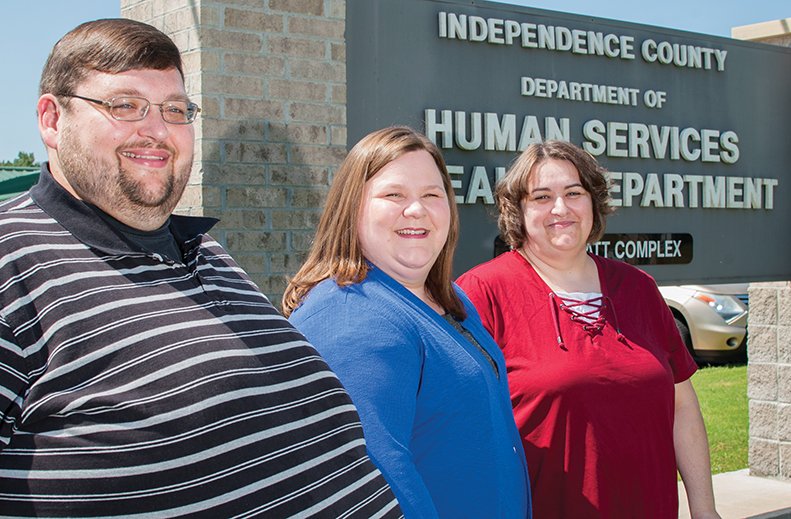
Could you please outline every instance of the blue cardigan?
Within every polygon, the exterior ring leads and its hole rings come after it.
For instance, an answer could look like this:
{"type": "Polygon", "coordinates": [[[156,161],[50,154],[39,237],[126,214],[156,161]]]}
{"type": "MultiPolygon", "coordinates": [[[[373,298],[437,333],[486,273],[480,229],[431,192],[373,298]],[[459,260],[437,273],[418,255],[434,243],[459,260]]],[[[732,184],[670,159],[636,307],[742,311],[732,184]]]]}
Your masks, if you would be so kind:
{"type": "Polygon", "coordinates": [[[373,266],[364,282],[341,288],[332,280],[325,280],[312,289],[301,306],[292,313],[290,320],[307,337],[337,374],[359,409],[369,454],[392,487],[407,518],[527,518],[531,516],[527,468],[520,437],[514,424],[503,355],[482,325],[475,308],[457,287],[469,317],[462,323],[496,363],[496,373],[491,361],[443,318],[392,278],[373,266]]]}

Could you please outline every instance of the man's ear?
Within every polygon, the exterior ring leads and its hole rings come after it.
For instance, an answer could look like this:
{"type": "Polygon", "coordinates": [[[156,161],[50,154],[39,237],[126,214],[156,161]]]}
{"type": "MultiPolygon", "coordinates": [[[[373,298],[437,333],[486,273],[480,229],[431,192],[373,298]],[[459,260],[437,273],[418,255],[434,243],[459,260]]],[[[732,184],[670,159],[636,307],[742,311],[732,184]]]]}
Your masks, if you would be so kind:
{"type": "Polygon", "coordinates": [[[58,145],[58,137],[60,118],[62,113],[62,109],[54,95],[50,94],[44,94],[39,99],[37,105],[38,124],[41,137],[43,142],[47,148],[57,149],[58,145]]]}

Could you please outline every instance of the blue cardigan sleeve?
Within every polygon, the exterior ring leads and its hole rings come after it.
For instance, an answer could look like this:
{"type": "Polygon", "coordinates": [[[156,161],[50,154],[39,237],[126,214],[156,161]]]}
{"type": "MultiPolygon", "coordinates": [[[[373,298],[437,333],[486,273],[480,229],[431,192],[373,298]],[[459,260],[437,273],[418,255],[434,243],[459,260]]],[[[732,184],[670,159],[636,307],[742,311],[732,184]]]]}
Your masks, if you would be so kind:
{"type": "MultiPolygon", "coordinates": [[[[319,308],[297,309],[290,317],[291,321],[307,338],[324,358],[348,391],[360,414],[369,455],[391,486],[407,518],[438,518],[431,496],[414,464],[410,446],[424,354],[420,337],[413,327],[397,326],[397,320],[374,307],[363,308],[356,304],[326,304],[319,308]]],[[[384,301],[377,306],[387,306],[384,301]]]]}

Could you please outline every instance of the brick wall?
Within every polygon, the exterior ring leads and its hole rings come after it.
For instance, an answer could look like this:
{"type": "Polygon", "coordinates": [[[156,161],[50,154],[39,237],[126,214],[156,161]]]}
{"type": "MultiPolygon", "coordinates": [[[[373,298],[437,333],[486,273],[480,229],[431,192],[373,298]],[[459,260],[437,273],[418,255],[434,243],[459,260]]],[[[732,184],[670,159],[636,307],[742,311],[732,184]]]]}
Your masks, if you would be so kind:
{"type": "Polygon", "coordinates": [[[787,282],[753,283],[750,287],[750,309],[748,321],[748,390],[750,431],[749,450],[749,463],[751,474],[791,479],[791,283],[787,282]]]}
{"type": "Polygon", "coordinates": [[[196,153],[191,182],[177,211],[181,213],[216,217],[222,220],[212,232],[274,303],[278,304],[288,276],[294,274],[309,247],[333,173],[346,153],[345,0],[228,0],[220,2],[201,0],[121,0],[121,16],[152,24],[172,37],[184,55],[187,91],[204,110],[196,124],[196,153]]]}

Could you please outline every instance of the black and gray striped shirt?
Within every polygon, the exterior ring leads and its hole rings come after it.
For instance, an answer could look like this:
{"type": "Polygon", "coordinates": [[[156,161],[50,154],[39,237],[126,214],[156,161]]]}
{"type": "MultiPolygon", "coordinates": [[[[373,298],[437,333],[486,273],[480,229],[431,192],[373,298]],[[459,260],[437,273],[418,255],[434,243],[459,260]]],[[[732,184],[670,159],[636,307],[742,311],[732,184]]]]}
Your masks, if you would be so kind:
{"type": "Polygon", "coordinates": [[[184,262],[175,262],[135,248],[81,202],[70,196],[53,180],[44,165],[40,183],[27,194],[0,205],[0,516],[5,517],[399,517],[402,513],[382,476],[368,459],[357,412],[341,384],[303,337],[279,314],[226,252],[205,233],[215,220],[172,216],[171,229],[182,249],[184,262]]]}

